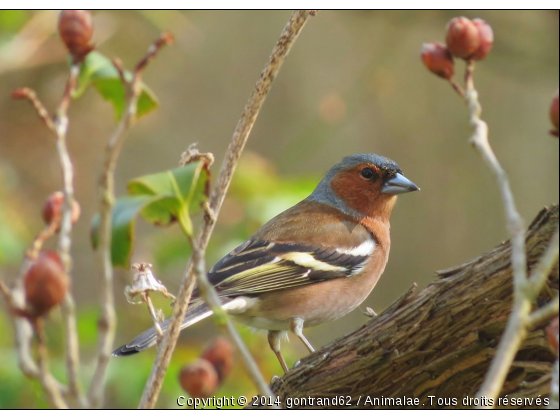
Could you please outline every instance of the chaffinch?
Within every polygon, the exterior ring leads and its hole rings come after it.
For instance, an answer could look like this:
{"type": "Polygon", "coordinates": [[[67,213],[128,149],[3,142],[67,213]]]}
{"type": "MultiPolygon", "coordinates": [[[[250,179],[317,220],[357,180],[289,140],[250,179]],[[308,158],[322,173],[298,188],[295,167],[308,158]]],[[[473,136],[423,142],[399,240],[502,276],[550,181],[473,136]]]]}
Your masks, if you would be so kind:
{"type": "MultiPolygon", "coordinates": [[[[303,329],[340,318],[360,305],[371,292],[385,269],[390,249],[390,227],[389,218],[396,201],[396,195],[419,190],[417,186],[407,179],[394,161],[374,154],[356,154],[347,157],[330,169],[310,196],[266,223],[248,240],[223,257],[208,273],[208,277],[222,300],[223,309],[236,320],[253,328],[268,330],[268,342],[286,373],[288,368],[280,352],[281,337],[291,330],[311,352],[315,351],[303,333],[303,329]]],[[[116,351],[112,355],[121,356],[135,354],[157,344],[157,335],[153,327],[116,351]]],[[[195,290],[187,313],[182,324],[182,330],[207,317],[212,313],[195,290]]],[[[169,319],[161,325],[165,329],[169,319]]]]}

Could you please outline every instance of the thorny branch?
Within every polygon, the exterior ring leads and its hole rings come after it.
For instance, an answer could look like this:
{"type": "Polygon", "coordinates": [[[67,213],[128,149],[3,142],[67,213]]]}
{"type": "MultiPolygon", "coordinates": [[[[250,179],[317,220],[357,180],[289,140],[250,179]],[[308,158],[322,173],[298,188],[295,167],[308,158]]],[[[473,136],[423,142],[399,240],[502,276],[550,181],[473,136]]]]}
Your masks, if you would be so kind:
{"type": "MultiPolygon", "coordinates": [[[[237,125],[223,162],[217,182],[210,199],[210,208],[214,217],[206,217],[197,238],[197,249],[204,252],[211,236],[216,220],[239,159],[253,126],[271,87],[287,55],[310,16],[315,15],[317,11],[300,10],[294,11],[275,46],[267,63],[250,97],[242,115],[237,125]]],[[[186,313],[196,279],[192,258],[186,268],[181,283],[178,299],[173,311],[171,321],[159,347],[155,361],[138,408],[154,408],[162,386],[164,377],[170,362],[180,331],[180,324],[186,313]]],[[[268,387],[259,387],[259,392],[263,395],[271,395],[268,387]]]]}
{"type": "MultiPolygon", "coordinates": [[[[474,60],[469,60],[466,67],[465,82],[465,90],[463,94],[461,89],[452,85],[455,91],[465,99],[469,109],[469,116],[471,125],[475,130],[469,142],[475,146],[497,178],[507,220],[507,227],[512,237],[511,261],[514,281],[514,299],[513,310],[508,320],[506,329],[498,346],[497,351],[477,396],[496,399],[503,386],[505,380],[517,352],[527,333],[530,322],[529,315],[531,311],[532,303],[545,283],[547,277],[558,257],[558,232],[554,237],[541,260],[533,271],[531,278],[527,279],[527,266],[525,248],[525,231],[524,223],[516,208],[508,177],[491,148],[488,138],[488,125],[480,118],[482,110],[474,84],[473,74],[475,64],[474,60]]],[[[491,408],[494,406],[482,405],[476,408],[491,408]]]]}
{"type": "Polygon", "coordinates": [[[105,150],[104,167],[99,183],[101,199],[100,208],[99,239],[98,257],[102,273],[102,283],[101,300],[102,310],[99,322],[98,357],[97,364],[89,389],[88,396],[92,407],[96,408],[101,406],[103,398],[103,387],[106,369],[113,346],[116,320],[114,305],[113,282],[113,273],[111,257],[111,219],[115,201],[114,188],[114,174],[119,155],[126,139],[126,133],[135,121],[137,112],[137,106],[141,91],[142,73],[150,61],[155,58],[162,47],[173,43],[173,36],[165,31],[156,42],[150,46],[146,54],[137,64],[131,80],[127,82],[122,65],[117,59],[113,61],[127,92],[125,110],[117,126],[110,137],[105,150]]]}

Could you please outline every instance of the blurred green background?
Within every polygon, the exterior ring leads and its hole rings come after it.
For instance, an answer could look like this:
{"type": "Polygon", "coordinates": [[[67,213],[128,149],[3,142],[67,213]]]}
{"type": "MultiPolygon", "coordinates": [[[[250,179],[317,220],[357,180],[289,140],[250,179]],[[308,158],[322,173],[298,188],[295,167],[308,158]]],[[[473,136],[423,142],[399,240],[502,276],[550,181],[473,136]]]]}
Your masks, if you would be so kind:
{"type": "MultiPolygon", "coordinates": [[[[559,201],[558,140],[549,136],[548,106],[558,86],[559,42],[559,15],[557,11],[323,11],[307,24],[280,73],[252,133],[207,253],[210,265],[249,236],[266,220],[308,195],[325,172],[342,157],[356,152],[372,152],[392,158],[423,191],[400,198],[392,218],[392,252],[385,274],[365,304],[380,312],[415,282],[423,287],[434,279],[434,271],[468,261],[508,238],[495,180],[478,155],[467,143],[470,133],[465,106],[444,81],[428,73],[418,57],[422,43],[443,40],[445,23],[454,16],[480,17],[492,24],[496,39],[491,55],[477,66],[475,78],[495,151],[509,175],[521,214],[528,224],[542,207],[559,201]]],[[[130,69],[165,28],[176,36],[176,44],[163,50],[146,72],[144,79],[160,99],[161,107],[139,121],[131,131],[117,169],[117,193],[122,194],[130,178],[175,167],[183,150],[192,142],[216,155],[218,168],[243,107],[272,48],[291,13],[287,11],[95,11],[97,49],[109,57],[120,57],[130,69]]],[[[61,188],[61,177],[53,141],[28,103],[11,101],[9,93],[20,86],[31,86],[51,111],[60,100],[67,73],[66,54],[55,32],[57,11],[0,11],[0,276],[10,281],[16,276],[24,250],[43,224],[39,215],[46,195],[61,188]]],[[[83,210],[73,234],[73,289],[78,307],[84,385],[91,379],[95,351],[99,271],[89,243],[89,224],[98,207],[97,185],[104,146],[115,124],[112,107],[92,89],[70,106],[69,146],[76,170],[76,196],[83,210]]],[[[133,260],[153,262],[155,274],[175,293],[188,256],[187,244],[177,225],[159,230],[139,220],[133,260]]],[[[10,322],[3,309],[0,313],[0,408],[46,407],[39,385],[24,378],[17,368],[10,322]]],[[[136,407],[156,352],[152,349],[136,357],[110,360],[106,407],[136,407]]],[[[158,406],[174,408],[177,396],[184,395],[176,380],[179,367],[197,357],[217,331],[209,320],[182,334],[158,406]]],[[[116,270],[118,325],[116,345],[123,344],[151,324],[145,308],[127,304],[122,293],[130,274],[116,270]]],[[[317,348],[365,323],[367,319],[358,310],[338,321],[308,330],[308,336],[317,348]]],[[[282,372],[262,333],[256,334],[239,327],[267,378],[282,372]]],[[[64,380],[60,314],[54,310],[47,325],[54,374],[64,380]]],[[[218,393],[225,396],[254,395],[254,388],[239,363],[218,393]]],[[[290,365],[307,353],[297,339],[282,346],[290,365]]],[[[463,63],[456,62],[458,79],[462,75],[463,63]]],[[[155,302],[170,312],[164,299],[155,302]]]]}

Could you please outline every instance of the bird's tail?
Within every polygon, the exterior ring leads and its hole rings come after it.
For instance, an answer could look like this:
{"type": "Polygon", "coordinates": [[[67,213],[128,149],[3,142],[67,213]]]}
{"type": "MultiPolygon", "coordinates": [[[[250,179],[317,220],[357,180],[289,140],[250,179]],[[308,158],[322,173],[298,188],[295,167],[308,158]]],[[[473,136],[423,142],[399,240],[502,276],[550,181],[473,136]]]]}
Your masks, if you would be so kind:
{"type": "MultiPolygon", "coordinates": [[[[136,354],[157,344],[158,337],[155,329],[153,327],[134,338],[131,342],[116,349],[112,354],[114,356],[128,356],[136,354]]],[[[191,302],[191,303],[181,325],[181,330],[186,328],[208,317],[212,314],[212,311],[202,300],[191,302]]],[[[169,318],[159,324],[164,332],[167,330],[171,318],[169,318]]]]}

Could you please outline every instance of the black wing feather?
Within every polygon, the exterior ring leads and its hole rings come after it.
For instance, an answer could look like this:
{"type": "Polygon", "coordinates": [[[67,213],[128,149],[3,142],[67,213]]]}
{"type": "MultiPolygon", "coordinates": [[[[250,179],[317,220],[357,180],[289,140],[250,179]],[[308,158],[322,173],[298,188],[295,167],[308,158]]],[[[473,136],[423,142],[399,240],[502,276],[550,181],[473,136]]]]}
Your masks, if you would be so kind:
{"type": "Polygon", "coordinates": [[[209,280],[216,288],[221,296],[230,296],[265,293],[270,291],[302,286],[322,281],[355,275],[366,263],[371,255],[355,255],[338,251],[331,248],[327,249],[308,245],[289,243],[276,243],[264,240],[256,240],[243,243],[219,261],[208,273],[209,280]],[[297,256],[303,255],[312,257],[305,260],[298,260],[297,256]]]}

